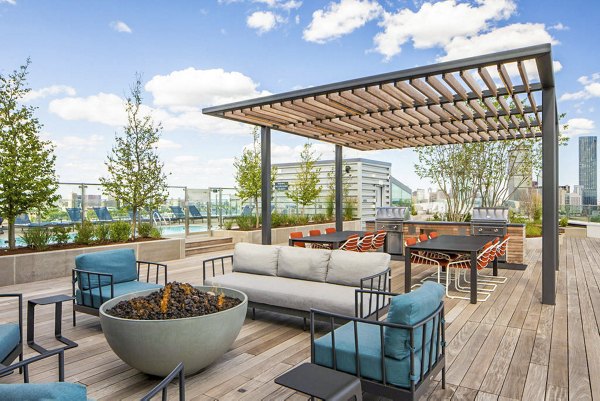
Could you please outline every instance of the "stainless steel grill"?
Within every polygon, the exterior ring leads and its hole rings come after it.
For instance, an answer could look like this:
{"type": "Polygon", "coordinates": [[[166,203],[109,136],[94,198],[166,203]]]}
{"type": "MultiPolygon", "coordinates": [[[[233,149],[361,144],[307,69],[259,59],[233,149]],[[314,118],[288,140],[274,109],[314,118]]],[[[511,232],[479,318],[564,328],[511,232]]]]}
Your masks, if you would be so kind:
{"type": "MultiPolygon", "coordinates": [[[[501,238],[507,234],[508,216],[509,208],[501,208],[498,207],[494,208],[474,208],[472,213],[471,222],[471,235],[483,235],[496,236],[501,238]]],[[[506,261],[506,253],[504,256],[499,258],[499,261],[504,262],[506,261]]]]}
{"type": "Polygon", "coordinates": [[[380,207],[376,209],[376,214],[375,225],[377,230],[384,230],[387,232],[385,245],[383,250],[393,256],[398,256],[402,255],[403,249],[403,222],[409,219],[410,215],[408,207],[380,207]]]}

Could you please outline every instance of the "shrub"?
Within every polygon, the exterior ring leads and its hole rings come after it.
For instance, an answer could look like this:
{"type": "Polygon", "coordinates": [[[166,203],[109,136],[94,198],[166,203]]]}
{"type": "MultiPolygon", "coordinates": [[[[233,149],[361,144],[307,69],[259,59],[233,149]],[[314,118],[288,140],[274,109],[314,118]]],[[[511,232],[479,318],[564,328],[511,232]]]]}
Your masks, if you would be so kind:
{"type": "Polygon", "coordinates": [[[96,239],[96,242],[101,243],[105,243],[109,242],[110,238],[110,226],[111,225],[102,223],[97,225],[94,228],[94,235],[96,239]]]}
{"type": "Polygon", "coordinates": [[[227,230],[231,230],[233,227],[234,220],[225,220],[223,224],[224,224],[224,228],[227,230]]]}
{"type": "Polygon", "coordinates": [[[273,211],[271,216],[272,218],[272,226],[273,228],[285,226],[289,224],[289,220],[288,216],[280,213],[276,211],[273,211]]]}
{"type": "Polygon", "coordinates": [[[293,225],[307,225],[309,222],[309,217],[304,215],[296,215],[294,219],[294,221],[293,225]]]}
{"type": "Polygon", "coordinates": [[[76,227],[77,232],[73,241],[77,244],[84,245],[89,245],[93,242],[94,238],[94,226],[91,222],[86,220],[82,224],[78,224],[76,227]]]}
{"type": "Polygon", "coordinates": [[[343,212],[344,220],[353,220],[354,218],[357,201],[355,198],[348,198],[345,203],[343,212]]]}
{"type": "Polygon", "coordinates": [[[252,216],[239,216],[237,217],[236,218],[236,222],[240,230],[246,231],[253,230],[255,227],[255,218],[252,216]]]}
{"type": "Polygon", "coordinates": [[[542,234],[542,227],[538,224],[532,223],[530,222],[526,224],[526,237],[540,237],[542,234]]]}
{"type": "Polygon", "coordinates": [[[559,219],[559,226],[562,227],[567,227],[568,225],[568,217],[564,216],[559,219]]]}
{"type": "Polygon", "coordinates": [[[61,245],[67,244],[70,240],[70,228],[68,227],[61,226],[57,226],[52,229],[52,238],[55,243],[61,245]]]}
{"type": "Polygon", "coordinates": [[[151,236],[152,231],[153,227],[151,223],[145,222],[143,222],[139,224],[137,228],[138,234],[141,238],[150,238],[151,236]]]}
{"type": "Polygon", "coordinates": [[[335,206],[335,193],[331,193],[327,196],[326,205],[326,212],[325,214],[328,220],[332,220],[334,216],[335,206]]]}
{"type": "Polygon", "coordinates": [[[328,221],[328,219],[326,215],[322,214],[316,214],[312,216],[312,221],[317,224],[324,223],[328,221]]]}
{"type": "Polygon", "coordinates": [[[46,228],[32,228],[22,233],[21,239],[25,242],[26,246],[32,248],[36,250],[43,250],[47,249],[52,238],[52,234],[50,230],[46,228]]]}
{"type": "Polygon", "coordinates": [[[155,227],[151,227],[150,234],[149,232],[149,237],[154,239],[158,239],[162,238],[162,232],[159,228],[155,227]]]}
{"type": "Polygon", "coordinates": [[[131,236],[131,226],[129,222],[123,221],[118,221],[113,223],[109,226],[110,228],[110,239],[115,242],[127,242],[131,236]]]}

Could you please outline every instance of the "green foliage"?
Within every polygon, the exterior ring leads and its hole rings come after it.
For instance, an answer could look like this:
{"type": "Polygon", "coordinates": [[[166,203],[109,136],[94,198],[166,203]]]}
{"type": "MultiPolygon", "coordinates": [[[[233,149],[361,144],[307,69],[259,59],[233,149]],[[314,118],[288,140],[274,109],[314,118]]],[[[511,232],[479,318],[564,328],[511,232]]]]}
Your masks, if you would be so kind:
{"type": "Polygon", "coordinates": [[[272,227],[275,228],[279,227],[286,226],[289,224],[289,220],[288,215],[283,214],[276,211],[273,211],[271,215],[271,219],[272,227]]]}
{"type": "Polygon", "coordinates": [[[236,222],[240,230],[244,231],[248,231],[254,229],[255,227],[255,221],[253,216],[237,216],[236,218],[236,222]]]}
{"type": "Polygon", "coordinates": [[[540,224],[536,223],[535,223],[530,222],[526,223],[526,237],[540,237],[542,234],[542,228],[540,224]]]}
{"type": "Polygon", "coordinates": [[[316,214],[312,216],[312,221],[317,224],[325,223],[325,222],[329,221],[329,220],[326,215],[322,214],[316,214]]]}
{"type": "Polygon", "coordinates": [[[304,215],[291,215],[289,221],[289,225],[293,226],[306,225],[309,223],[309,217],[304,215]]]}
{"type": "Polygon", "coordinates": [[[150,238],[157,239],[163,238],[162,237],[162,231],[157,227],[152,227],[151,231],[150,232],[150,238]]]}
{"type": "Polygon", "coordinates": [[[89,221],[85,220],[82,224],[77,224],[76,227],[77,232],[73,241],[77,244],[84,245],[91,245],[94,241],[95,229],[93,224],[89,221]]]}
{"type": "Polygon", "coordinates": [[[432,221],[442,221],[442,217],[436,212],[435,212],[432,217],[432,221]]]}
{"type": "Polygon", "coordinates": [[[31,228],[23,232],[21,236],[21,240],[26,244],[26,246],[34,249],[40,251],[47,249],[52,239],[52,234],[49,229],[40,227],[31,228]]]}
{"type": "Polygon", "coordinates": [[[58,226],[52,228],[52,237],[54,242],[59,245],[63,245],[69,243],[70,239],[70,227],[58,226]]]}
{"type": "Polygon", "coordinates": [[[315,166],[321,156],[316,154],[312,149],[312,143],[306,142],[300,155],[301,161],[299,165],[295,182],[292,183],[288,191],[286,191],[286,196],[294,202],[301,206],[301,212],[304,216],[305,207],[314,203],[321,191],[321,187],[319,184],[319,176],[321,169],[315,166]]]}
{"type": "Polygon", "coordinates": [[[34,115],[35,107],[23,105],[21,100],[31,90],[26,87],[27,69],[30,63],[29,58],[26,63],[13,72],[6,75],[0,74],[0,215],[7,220],[9,233],[8,241],[10,249],[15,248],[15,217],[32,209],[44,210],[53,205],[58,199],[56,192],[58,186],[55,170],[55,161],[54,148],[50,141],[44,141],[39,136],[42,126],[34,115]]]}
{"type": "Polygon", "coordinates": [[[325,214],[328,220],[332,220],[334,216],[335,210],[335,172],[333,168],[327,172],[327,191],[328,191],[326,199],[326,210],[325,214]]]}
{"type": "Polygon", "coordinates": [[[562,227],[567,227],[568,225],[568,217],[566,216],[559,218],[559,226],[562,227]]]}
{"type": "Polygon", "coordinates": [[[111,224],[109,224],[101,223],[94,226],[94,235],[97,243],[106,243],[110,241],[111,237],[110,232],[110,228],[111,224]]]}
{"type": "Polygon", "coordinates": [[[130,239],[132,227],[128,222],[124,221],[118,221],[109,225],[110,239],[115,242],[126,242],[130,239]]]}
{"type": "MultiPolygon", "coordinates": [[[[162,129],[161,123],[155,124],[151,116],[143,111],[141,77],[137,75],[126,104],[127,122],[122,135],[116,135],[115,144],[105,163],[108,171],[108,176],[100,178],[105,194],[113,196],[123,207],[131,209],[135,216],[145,208],[152,210],[166,201],[168,195],[167,188],[167,176],[164,172],[164,163],[160,161],[156,148],[162,129]]],[[[134,218],[131,223],[130,233],[135,239],[136,227],[136,222],[134,218]]]]}
{"type": "Polygon", "coordinates": [[[234,220],[225,220],[223,224],[224,224],[224,228],[227,230],[231,230],[233,227],[234,220]]]}
{"type": "Polygon", "coordinates": [[[410,212],[411,216],[415,216],[417,215],[417,211],[415,205],[411,203],[410,206],[410,212]]]}
{"type": "MultiPolygon", "coordinates": [[[[259,200],[261,196],[262,185],[261,170],[261,149],[258,131],[258,127],[255,127],[252,132],[253,138],[253,142],[252,147],[244,149],[240,158],[235,158],[233,165],[235,170],[235,178],[237,195],[243,203],[251,199],[253,201],[255,213],[255,227],[258,228],[259,224],[259,200]]],[[[276,178],[276,169],[272,167],[271,176],[271,188],[276,178]]]]}
{"type": "Polygon", "coordinates": [[[355,212],[357,207],[357,202],[356,198],[350,197],[348,197],[345,202],[343,213],[344,213],[344,220],[348,221],[349,220],[353,220],[355,216],[355,212]]]}
{"type": "Polygon", "coordinates": [[[61,221],[69,221],[69,217],[65,210],[57,207],[51,207],[46,210],[42,211],[41,216],[42,221],[58,222],[61,221]]]}
{"type": "Polygon", "coordinates": [[[150,238],[151,236],[153,225],[147,222],[143,222],[141,223],[140,223],[137,229],[138,231],[138,235],[142,238],[150,238]]]}

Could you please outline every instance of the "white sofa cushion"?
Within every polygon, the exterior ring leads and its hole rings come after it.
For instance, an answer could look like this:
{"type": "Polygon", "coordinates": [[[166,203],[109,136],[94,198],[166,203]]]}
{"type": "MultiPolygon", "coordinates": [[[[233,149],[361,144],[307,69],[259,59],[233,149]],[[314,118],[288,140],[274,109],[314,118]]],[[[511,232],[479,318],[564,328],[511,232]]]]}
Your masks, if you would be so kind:
{"type": "MultiPolygon", "coordinates": [[[[313,308],[350,316],[355,316],[355,288],[347,286],[280,277],[276,277],[243,273],[231,273],[205,279],[204,285],[231,288],[244,292],[248,297],[249,301],[264,304],[309,312],[313,308]]],[[[368,308],[368,300],[362,305],[365,312],[368,308]]]]}
{"type": "Polygon", "coordinates": [[[279,246],[264,245],[260,245],[248,243],[237,243],[234,248],[233,263],[233,271],[262,275],[273,276],[277,276],[279,246]]]}
{"type": "Polygon", "coordinates": [[[328,264],[331,252],[330,250],[315,249],[295,247],[282,247],[279,252],[277,276],[282,277],[294,278],[304,280],[325,282],[327,273],[328,264]]]}
{"type": "Polygon", "coordinates": [[[329,261],[326,282],[335,284],[359,287],[361,279],[370,276],[380,273],[388,269],[391,257],[389,254],[381,252],[367,252],[363,253],[337,250],[333,250],[329,261]]]}

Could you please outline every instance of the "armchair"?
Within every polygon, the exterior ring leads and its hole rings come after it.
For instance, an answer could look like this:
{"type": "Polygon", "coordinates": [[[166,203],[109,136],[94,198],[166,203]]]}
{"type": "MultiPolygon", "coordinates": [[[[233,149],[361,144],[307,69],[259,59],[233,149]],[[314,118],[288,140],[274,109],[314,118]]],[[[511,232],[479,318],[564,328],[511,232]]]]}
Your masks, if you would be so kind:
{"type": "MultiPolygon", "coordinates": [[[[23,359],[23,306],[22,294],[0,294],[0,298],[17,298],[18,314],[18,323],[0,323],[0,365],[8,366],[18,357],[21,362],[23,359]]],[[[21,367],[18,371],[22,372],[21,367]]],[[[27,380],[27,372],[25,372],[27,380]]]]}

